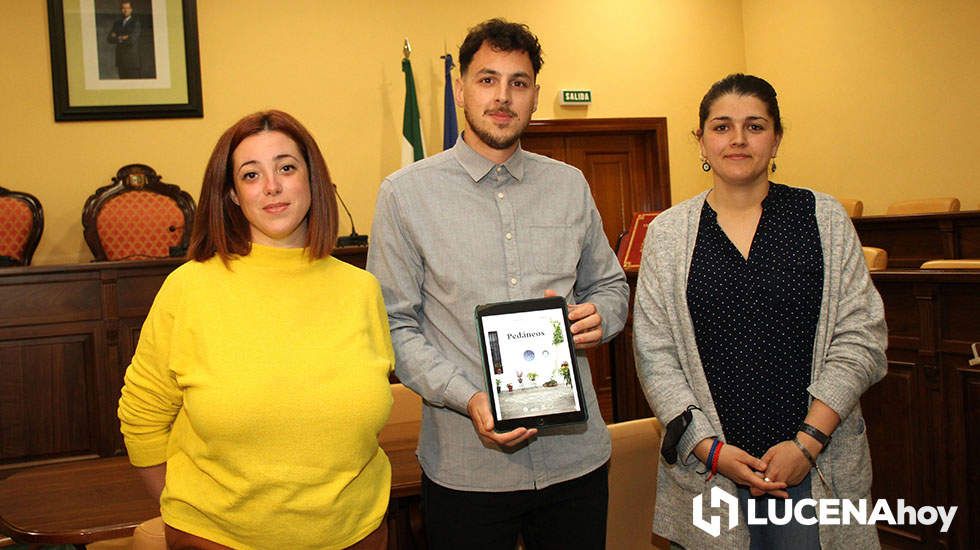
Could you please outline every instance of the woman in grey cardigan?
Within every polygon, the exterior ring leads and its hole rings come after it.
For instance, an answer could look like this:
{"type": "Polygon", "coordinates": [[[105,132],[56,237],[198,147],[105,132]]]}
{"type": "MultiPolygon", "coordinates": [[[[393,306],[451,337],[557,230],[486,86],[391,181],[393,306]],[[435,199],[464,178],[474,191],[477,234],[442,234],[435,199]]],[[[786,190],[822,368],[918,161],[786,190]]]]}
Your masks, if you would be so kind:
{"type": "MultiPolygon", "coordinates": [[[[668,427],[662,454],[676,460],[660,464],[653,531],[684,548],[877,548],[875,527],[854,524],[835,526],[792,521],[787,525],[746,525],[746,510],[755,509],[753,517],[784,516],[783,499],[824,498],[869,499],[871,479],[870,455],[858,398],[885,374],[886,330],[881,300],[869,277],[858,238],[843,208],[830,196],[768,181],[783,133],[775,90],[764,79],[735,73],[713,85],[700,104],[698,137],[705,170],[713,174],[713,188],[658,215],[645,240],[634,311],[635,349],[640,380],[653,411],[668,427]],[[717,486],[738,498],[739,517],[729,517],[731,507],[711,507],[711,489],[717,486]],[[706,526],[713,516],[721,518],[714,533],[706,526]]],[[[801,508],[806,519],[817,516],[813,506],[801,508]]]]}

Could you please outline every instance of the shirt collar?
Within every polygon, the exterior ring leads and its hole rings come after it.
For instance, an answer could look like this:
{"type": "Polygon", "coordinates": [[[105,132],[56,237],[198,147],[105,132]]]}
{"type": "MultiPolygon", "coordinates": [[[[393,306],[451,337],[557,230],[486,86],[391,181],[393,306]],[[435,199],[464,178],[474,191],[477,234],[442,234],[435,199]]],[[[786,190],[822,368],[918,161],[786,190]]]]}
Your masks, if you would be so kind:
{"type": "MultiPolygon", "coordinates": [[[[474,150],[465,142],[461,132],[453,149],[457,160],[475,182],[479,182],[497,165],[474,150]]],[[[526,154],[518,142],[518,147],[514,152],[502,165],[516,180],[521,181],[524,175],[524,167],[526,154]]]]}
{"type": "MultiPolygon", "coordinates": [[[[787,186],[770,181],[768,193],[762,200],[761,205],[764,211],[768,208],[781,203],[786,196],[787,186]]],[[[704,194],[705,199],[702,206],[702,218],[717,218],[717,213],[708,203],[706,199],[708,193],[704,194]]]]}

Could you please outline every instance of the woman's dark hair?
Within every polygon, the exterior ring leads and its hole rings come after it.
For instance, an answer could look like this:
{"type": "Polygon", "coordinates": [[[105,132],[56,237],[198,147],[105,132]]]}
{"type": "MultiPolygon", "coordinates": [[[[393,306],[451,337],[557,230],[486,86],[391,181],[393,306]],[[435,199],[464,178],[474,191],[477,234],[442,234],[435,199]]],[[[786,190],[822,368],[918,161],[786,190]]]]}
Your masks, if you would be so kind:
{"type": "Polygon", "coordinates": [[[320,259],[330,255],[336,242],[338,230],[338,218],[335,190],[322,154],[312,136],[298,120],[283,111],[271,110],[255,113],[244,117],[223,133],[212,152],[205,171],[188,252],[189,258],[196,261],[204,261],[218,254],[226,265],[232,257],[248,255],[251,250],[250,226],[240,207],[231,200],[231,192],[234,187],[232,155],[242,141],[255,134],[274,131],[283,133],[296,143],[308,167],[311,202],[307,217],[308,226],[305,246],[310,259],[320,259]]]}
{"type": "Polygon", "coordinates": [[[494,50],[507,52],[516,51],[522,51],[527,53],[531,61],[535,78],[543,65],[541,47],[536,36],[531,33],[527,25],[509,22],[499,18],[495,18],[483,22],[470,29],[460,48],[459,57],[461,74],[465,74],[475,54],[486,41],[494,50]]]}
{"type": "Polygon", "coordinates": [[[713,103],[721,97],[728,94],[745,95],[752,96],[763,102],[767,107],[768,113],[772,119],[776,135],[782,135],[783,130],[776,91],[766,80],[755,76],[736,73],[727,76],[723,79],[713,84],[701,101],[699,109],[699,132],[703,133],[706,121],[713,103]]]}

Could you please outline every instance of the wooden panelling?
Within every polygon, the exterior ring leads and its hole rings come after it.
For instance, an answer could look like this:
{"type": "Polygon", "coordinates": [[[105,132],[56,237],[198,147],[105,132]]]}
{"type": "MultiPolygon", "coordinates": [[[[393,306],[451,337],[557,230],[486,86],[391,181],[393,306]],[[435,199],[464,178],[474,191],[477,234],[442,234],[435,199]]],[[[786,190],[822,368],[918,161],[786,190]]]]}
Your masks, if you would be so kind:
{"type": "MultiPolygon", "coordinates": [[[[0,327],[5,326],[44,324],[85,320],[96,320],[101,318],[100,293],[100,281],[90,273],[70,273],[68,274],[57,274],[30,280],[15,277],[8,280],[0,279],[0,327]],[[32,293],[24,293],[23,283],[31,284],[32,293]]],[[[9,271],[23,271],[31,268],[13,268],[9,271]]]]}
{"type": "Polygon", "coordinates": [[[968,225],[963,223],[958,229],[958,244],[959,248],[958,253],[961,258],[980,258],[980,222],[968,225]]]}
{"type": "Polygon", "coordinates": [[[610,245],[615,247],[619,234],[626,230],[636,212],[660,210],[670,207],[670,191],[666,128],[666,118],[636,118],[632,119],[577,119],[533,121],[522,138],[522,145],[525,149],[563,161],[580,169],[588,181],[610,245]]]}
{"type": "Polygon", "coordinates": [[[522,140],[522,147],[532,152],[546,156],[550,158],[564,162],[568,162],[566,155],[566,141],[564,136],[560,135],[535,135],[533,136],[525,136],[522,140]]]}
{"type": "MultiPolygon", "coordinates": [[[[137,345],[142,323],[162,282],[183,260],[163,260],[120,262],[97,262],[83,265],[18,267],[0,269],[0,469],[18,467],[39,461],[120,454],[124,452],[116,411],[124,374],[137,345]]],[[[337,250],[336,257],[363,268],[367,246],[337,250]]]]}
{"type": "Polygon", "coordinates": [[[980,486],[980,368],[958,370],[959,384],[962,391],[962,440],[967,443],[963,451],[963,462],[966,466],[965,479],[958,479],[953,482],[953,491],[967,508],[961,520],[972,526],[971,531],[963,537],[962,548],[980,548],[980,510],[980,495],[977,490],[980,486]]]}
{"type": "Polygon", "coordinates": [[[980,211],[964,211],[950,213],[895,216],[868,216],[852,219],[863,245],[882,248],[888,252],[888,268],[918,268],[926,260],[937,259],[980,258],[980,211]]]}
{"type": "Polygon", "coordinates": [[[920,333],[918,306],[913,293],[912,282],[885,282],[876,284],[880,294],[889,296],[889,300],[884,303],[886,320],[890,338],[901,337],[909,337],[914,338],[916,342],[908,342],[914,351],[920,333]]]}
{"type": "Polygon", "coordinates": [[[115,292],[118,302],[117,316],[121,318],[132,317],[143,317],[147,314],[161,283],[161,277],[165,278],[171,269],[163,269],[157,268],[138,273],[125,273],[115,279],[115,292]]]}
{"type": "Polygon", "coordinates": [[[96,351],[101,329],[97,322],[36,327],[29,329],[0,329],[0,464],[77,455],[96,455],[99,450],[100,427],[96,351]]]}
{"type": "MultiPolygon", "coordinates": [[[[888,372],[883,380],[868,390],[862,398],[862,411],[865,417],[873,465],[872,497],[876,499],[886,499],[893,503],[900,499],[913,506],[920,506],[933,502],[925,495],[933,485],[928,472],[916,471],[914,466],[922,463],[925,446],[920,443],[929,435],[923,428],[923,423],[920,417],[921,383],[915,364],[889,361],[888,372]]],[[[926,539],[921,526],[888,527],[892,536],[919,543],[926,539]]]]}
{"type": "Polygon", "coordinates": [[[980,418],[977,383],[980,378],[980,367],[969,367],[970,343],[980,341],[980,272],[916,270],[875,272],[872,277],[883,298],[889,330],[889,371],[885,379],[864,395],[862,404],[868,423],[874,470],[873,496],[894,502],[900,498],[912,506],[959,506],[953,525],[947,534],[939,532],[938,526],[879,526],[883,543],[899,547],[920,548],[942,547],[964,549],[977,547],[977,504],[974,490],[980,477],[980,470],[974,461],[980,460],[980,447],[974,438],[980,437],[980,418]]]}
{"type": "Polygon", "coordinates": [[[596,391],[601,414],[606,423],[614,422],[614,413],[612,403],[612,380],[613,376],[611,368],[612,363],[611,346],[608,344],[589,349],[586,353],[592,373],[593,385],[596,391]]]}
{"type": "Polygon", "coordinates": [[[941,313],[940,324],[944,328],[942,339],[944,344],[958,344],[958,353],[967,354],[969,345],[977,340],[980,321],[980,300],[977,299],[976,288],[968,285],[957,285],[943,288],[942,296],[944,303],[941,313]]]}
{"type": "Polygon", "coordinates": [[[594,201],[602,217],[604,230],[611,247],[615,247],[619,234],[626,230],[635,212],[643,210],[641,205],[651,201],[647,196],[652,194],[644,186],[643,175],[646,171],[643,160],[642,140],[624,134],[623,136],[582,136],[567,139],[568,160],[570,164],[580,168],[589,182],[594,201]]]}

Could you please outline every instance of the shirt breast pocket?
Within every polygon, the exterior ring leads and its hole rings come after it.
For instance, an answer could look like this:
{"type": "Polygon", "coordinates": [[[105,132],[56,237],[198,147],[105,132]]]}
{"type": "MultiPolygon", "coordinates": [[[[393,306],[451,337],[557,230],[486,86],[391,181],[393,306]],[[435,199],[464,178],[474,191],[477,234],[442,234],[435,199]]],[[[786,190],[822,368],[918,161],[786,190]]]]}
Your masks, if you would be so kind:
{"type": "Polygon", "coordinates": [[[580,240],[572,225],[536,225],[529,227],[532,248],[533,264],[539,273],[558,274],[567,274],[575,271],[580,254],[579,244],[580,240]]]}

